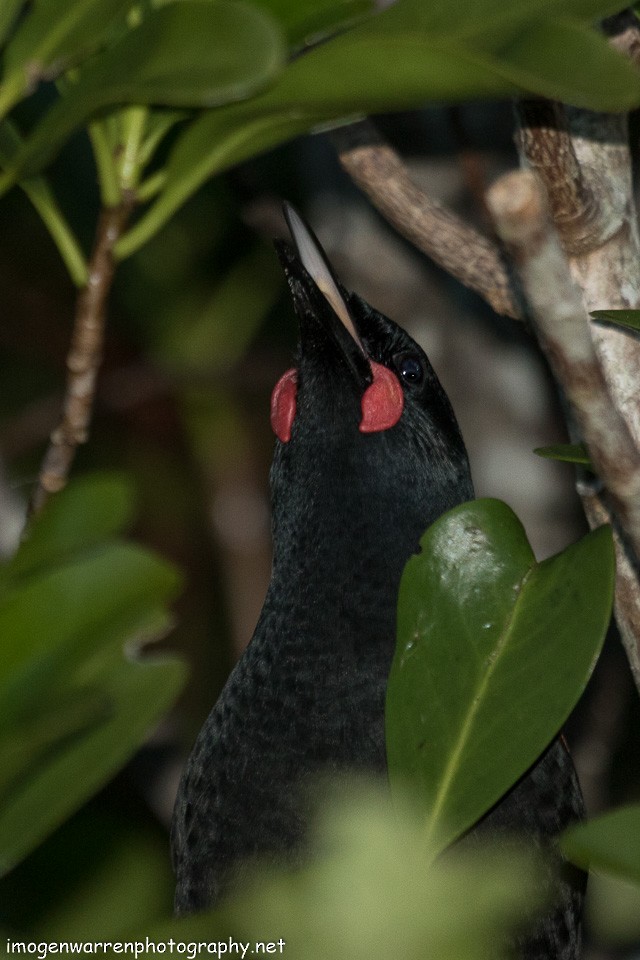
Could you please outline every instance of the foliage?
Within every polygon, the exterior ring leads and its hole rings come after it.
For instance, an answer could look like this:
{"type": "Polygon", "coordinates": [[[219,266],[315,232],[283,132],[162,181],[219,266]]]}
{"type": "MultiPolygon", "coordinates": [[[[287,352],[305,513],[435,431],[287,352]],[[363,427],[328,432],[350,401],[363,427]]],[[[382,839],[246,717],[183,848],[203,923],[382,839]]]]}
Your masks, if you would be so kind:
{"type": "Polygon", "coordinates": [[[283,0],[197,0],[129,2],[106,0],[72,0],[61,18],[57,4],[41,1],[28,8],[14,1],[3,11],[4,71],[0,94],[0,193],[19,181],[43,215],[76,283],[85,281],[84,257],[41,174],[76,128],[89,125],[104,202],[115,205],[126,190],[149,207],[118,243],[119,256],[127,256],[146,242],[207,178],[248,157],[325,123],[360,114],[412,107],[426,102],[507,96],[524,91],[602,110],[624,110],[640,104],[640,78],[588,23],[613,11],[617,6],[605,0],[529,0],[504,7],[498,0],[485,0],[455,5],[403,0],[378,13],[368,0],[327,0],[319,5],[283,0]],[[10,114],[43,81],[58,80],[58,97],[30,131],[21,134],[10,114]],[[172,143],[164,164],[158,160],[160,146],[172,131],[172,143]]]}
{"type": "Polygon", "coordinates": [[[173,568],[147,551],[117,538],[131,511],[131,493],[120,478],[98,476],[80,481],[59,495],[32,524],[20,549],[0,572],[0,631],[3,641],[0,663],[0,872],[6,873],[123,766],[176,696],[184,679],[184,666],[175,659],[140,655],[140,647],[166,630],[170,621],[165,604],[175,595],[179,581],[173,568]]]}

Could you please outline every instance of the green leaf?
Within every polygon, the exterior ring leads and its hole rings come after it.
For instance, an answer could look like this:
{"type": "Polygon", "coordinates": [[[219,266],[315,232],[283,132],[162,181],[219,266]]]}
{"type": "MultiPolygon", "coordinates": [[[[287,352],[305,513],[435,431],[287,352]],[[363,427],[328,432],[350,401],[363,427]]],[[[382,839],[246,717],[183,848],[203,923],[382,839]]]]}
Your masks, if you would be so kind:
{"type": "Polygon", "coordinates": [[[619,309],[615,310],[602,310],[592,311],[590,315],[594,320],[607,321],[622,327],[636,331],[640,331],[640,310],[619,309]]]}
{"type": "Polygon", "coordinates": [[[49,685],[66,671],[71,671],[79,658],[102,655],[95,638],[99,631],[105,643],[117,642],[122,631],[138,635],[142,625],[147,629],[150,617],[156,623],[159,603],[170,598],[177,592],[178,578],[173,568],[145,550],[130,544],[115,543],[97,546],[43,572],[38,572],[7,590],[0,599],[0,636],[4,637],[0,651],[0,717],[8,702],[7,692],[16,688],[16,671],[23,690],[15,699],[17,703],[28,704],[40,697],[39,687],[49,685]]]}
{"type": "Polygon", "coordinates": [[[115,248],[119,257],[127,256],[149,239],[205,180],[256,154],[329,122],[365,114],[418,107],[427,102],[445,102],[510,96],[527,91],[598,109],[625,109],[640,102],[640,75],[600,37],[582,24],[564,20],[526,24],[514,33],[510,20],[508,37],[497,50],[480,49],[449,36],[434,35],[418,23],[410,27],[395,23],[396,5],[382,14],[312,50],[291,62],[268,90],[243,103],[208,112],[186,129],[170,154],[165,189],[144,216],[121,239],[115,248]]]}
{"type": "Polygon", "coordinates": [[[91,109],[117,103],[154,104],[182,107],[209,107],[245,98],[267,83],[283,64],[285,53],[280,32],[272,19],[251,5],[240,0],[182,0],[162,7],[149,14],[138,27],[128,32],[83,69],[77,86],[80,99],[92,101],[91,109]]]}
{"type": "Polygon", "coordinates": [[[131,486],[124,477],[117,474],[99,473],[79,478],[48,501],[44,509],[29,524],[17,553],[0,571],[0,586],[19,576],[23,576],[68,558],[79,551],[98,544],[124,530],[130,524],[133,514],[134,498],[131,486]]]}
{"type": "Polygon", "coordinates": [[[640,885],[640,803],[623,807],[578,825],[566,831],[561,838],[561,847],[566,856],[574,863],[585,869],[607,872],[640,885]]]}
{"type": "Polygon", "coordinates": [[[170,156],[164,188],[155,203],[118,241],[114,249],[117,258],[123,259],[134,253],[149,240],[194,193],[211,177],[246,159],[278,145],[297,135],[308,132],[314,121],[308,116],[296,116],[295,111],[286,111],[283,116],[278,114],[253,117],[239,105],[206,113],[192,124],[178,140],[170,156]]]}
{"type": "Polygon", "coordinates": [[[169,622],[163,605],[176,592],[177,580],[173,569],[139,548],[115,545],[101,548],[28,581],[8,593],[0,604],[0,633],[7,641],[0,658],[0,712],[3,734],[0,740],[0,757],[14,758],[10,780],[0,798],[0,873],[10,869],[102,785],[124,764],[177,694],[184,679],[184,665],[176,660],[138,657],[131,646],[167,630],[169,622]],[[16,723],[27,747],[21,758],[12,753],[16,723]],[[60,717],[47,734],[45,720],[60,717]]]}
{"type": "Polygon", "coordinates": [[[371,0],[253,0],[254,5],[264,9],[280,23],[284,30],[289,44],[295,46],[305,43],[317,42],[321,38],[343,29],[375,10],[375,3],[371,0]]]}
{"type": "Polygon", "coordinates": [[[39,0],[32,8],[7,47],[4,56],[4,78],[0,90],[0,116],[4,115],[14,104],[31,90],[35,82],[41,79],[50,79],[100,45],[110,27],[130,4],[131,0],[66,0],[62,4],[57,0],[39,0]]]}
{"type": "Polygon", "coordinates": [[[617,0],[566,0],[566,2],[559,0],[558,5],[558,9],[560,13],[572,16],[579,17],[588,22],[593,22],[604,18],[619,12],[621,9],[617,0]]]}
{"type": "Polygon", "coordinates": [[[21,8],[25,0],[4,0],[0,6],[0,46],[3,44],[12,27],[21,8]]]}
{"type": "Polygon", "coordinates": [[[180,587],[175,569],[143,548],[111,540],[131,515],[131,495],[128,486],[116,476],[95,476],[69,485],[31,522],[30,533],[13,560],[3,570],[0,597],[0,837],[0,872],[7,872],[99,788],[127,761],[182,687],[185,666],[176,660],[139,656],[140,645],[165,632],[171,621],[166,606],[180,587]]]}
{"type": "Polygon", "coordinates": [[[83,733],[61,743],[53,753],[47,753],[38,765],[26,771],[0,807],[0,873],[6,872],[22,859],[117,772],[132,755],[163,713],[175,699],[184,682],[185,672],[183,664],[175,660],[128,663],[121,658],[102,669],[98,678],[109,700],[111,716],[83,733]]]}
{"type": "Polygon", "coordinates": [[[149,109],[144,130],[144,139],[139,152],[139,162],[142,169],[150,161],[160,143],[173,127],[188,116],[188,111],[161,109],[149,109]]]}
{"type": "Polygon", "coordinates": [[[490,54],[496,71],[507,80],[525,90],[575,106],[598,110],[620,112],[635,108],[640,101],[640,72],[625,58],[609,45],[603,37],[586,25],[566,18],[556,18],[529,24],[503,48],[490,54]]]}
{"type": "Polygon", "coordinates": [[[421,0],[397,0],[384,14],[386,30],[389,26],[422,30],[452,39],[465,41],[480,37],[503,37],[505,28],[536,22],[540,19],[568,16],[589,23],[620,10],[619,0],[513,0],[508,5],[498,0],[432,0],[428,4],[421,0]]]}
{"type": "Polygon", "coordinates": [[[242,103],[206,113],[185,130],[169,156],[165,189],[151,208],[116,244],[116,256],[125,258],[146,242],[207,179],[251,157],[336,118],[412,107],[429,100],[464,99],[475,95],[493,97],[516,92],[516,88],[496,77],[494,72],[471,62],[458,62],[457,51],[440,47],[433,41],[413,34],[367,37],[352,31],[315,48],[292,62],[267,92],[242,103]]]}
{"type": "Polygon", "coordinates": [[[388,687],[386,721],[387,751],[392,788],[396,790],[408,779],[419,790],[425,821],[425,839],[441,850],[477,821],[512,785],[551,742],[584,689],[601,648],[611,613],[614,578],[614,555],[610,528],[600,528],[554,557],[537,564],[520,523],[504,502],[480,499],[453,509],[429,528],[421,540],[422,552],[408,562],[401,581],[398,611],[398,639],[388,687]]]}
{"type": "Polygon", "coordinates": [[[45,761],[49,753],[63,745],[65,741],[81,734],[109,715],[109,704],[93,689],[86,689],[58,698],[58,702],[50,705],[38,704],[37,716],[22,716],[19,723],[8,724],[4,715],[5,728],[0,743],[0,802],[20,779],[45,761]]]}
{"type": "Polygon", "coordinates": [[[556,444],[543,447],[535,448],[533,452],[540,457],[565,462],[579,464],[591,468],[591,461],[585,446],[581,444],[556,444]]]}
{"type": "Polygon", "coordinates": [[[120,104],[155,104],[180,107],[210,107],[245,98],[266,84],[283,65],[285,52],[277,23],[259,10],[240,0],[181,0],[150,12],[140,25],[120,36],[112,45],[88,62],[73,85],[68,87],[35,130],[2,182],[2,188],[7,189],[15,179],[34,174],[48,162],[73,131],[98,110],[120,104]]]}

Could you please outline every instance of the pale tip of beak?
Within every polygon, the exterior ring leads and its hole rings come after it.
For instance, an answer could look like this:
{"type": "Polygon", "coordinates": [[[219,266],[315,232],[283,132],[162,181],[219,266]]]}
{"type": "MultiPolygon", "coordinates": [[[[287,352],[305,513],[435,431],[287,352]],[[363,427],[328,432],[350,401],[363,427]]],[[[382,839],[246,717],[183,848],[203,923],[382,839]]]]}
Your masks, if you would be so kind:
{"type": "Polygon", "coordinates": [[[300,261],[361,350],[365,353],[343,296],[337,284],[331,267],[317,239],[310,228],[292,206],[285,201],[283,205],[284,213],[300,261]]]}

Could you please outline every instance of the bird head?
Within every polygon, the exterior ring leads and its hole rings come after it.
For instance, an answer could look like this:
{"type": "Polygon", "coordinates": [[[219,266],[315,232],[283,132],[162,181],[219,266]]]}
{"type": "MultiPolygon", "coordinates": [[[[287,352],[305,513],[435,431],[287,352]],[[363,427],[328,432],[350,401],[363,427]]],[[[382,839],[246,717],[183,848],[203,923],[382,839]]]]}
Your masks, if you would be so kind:
{"type": "Polygon", "coordinates": [[[279,501],[296,502],[302,517],[317,507],[326,515],[348,525],[349,518],[360,517],[359,527],[383,525],[386,535],[396,529],[399,544],[411,539],[411,545],[403,547],[407,557],[423,530],[446,509],[474,496],[465,447],[451,405],[423,350],[401,327],[342,286],[312,230],[294,209],[285,203],[285,214],[294,245],[275,243],[289,285],[301,331],[296,366],[281,376],[272,393],[271,424],[278,439],[272,474],[275,514],[279,501]]]}

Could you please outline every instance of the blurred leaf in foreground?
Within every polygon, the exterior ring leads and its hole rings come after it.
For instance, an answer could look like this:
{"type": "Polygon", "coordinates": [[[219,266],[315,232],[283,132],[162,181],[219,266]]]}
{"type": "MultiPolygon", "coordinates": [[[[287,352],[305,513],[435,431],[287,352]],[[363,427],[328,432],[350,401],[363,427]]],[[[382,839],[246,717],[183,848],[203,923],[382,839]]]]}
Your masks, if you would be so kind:
{"type": "Polygon", "coordinates": [[[562,850],[570,860],[591,873],[588,890],[587,913],[589,924],[598,940],[617,945],[640,939],[640,803],[617,809],[594,818],[565,832],[561,839],[562,850]]]}
{"type": "Polygon", "coordinates": [[[540,879],[544,861],[536,854],[517,843],[452,851],[435,863],[429,863],[421,838],[421,823],[414,810],[400,800],[392,805],[386,791],[371,785],[353,784],[333,796],[320,790],[322,812],[311,841],[317,857],[303,869],[289,872],[246,868],[251,880],[246,892],[220,911],[164,924],[150,934],[155,941],[174,937],[187,942],[218,941],[271,942],[277,946],[270,952],[293,956],[300,960],[368,960],[372,957],[401,957],[405,960],[494,960],[508,953],[506,942],[515,929],[520,929],[545,905],[540,899],[540,879]],[[280,938],[286,943],[281,952],[277,945],[280,938]]]}
{"type": "Polygon", "coordinates": [[[622,878],[640,884],[640,803],[617,809],[572,828],[563,835],[561,843],[565,855],[575,863],[583,868],[605,870],[622,878]]]}
{"type": "Polygon", "coordinates": [[[0,575],[0,749],[0,873],[13,867],[124,765],[178,694],[186,673],[182,662],[166,657],[141,655],[140,646],[167,631],[171,621],[167,606],[179,589],[180,577],[170,565],[143,548],[114,539],[131,512],[131,492],[118,478],[104,477],[79,480],[53,499],[33,522],[23,546],[0,575]]]}

